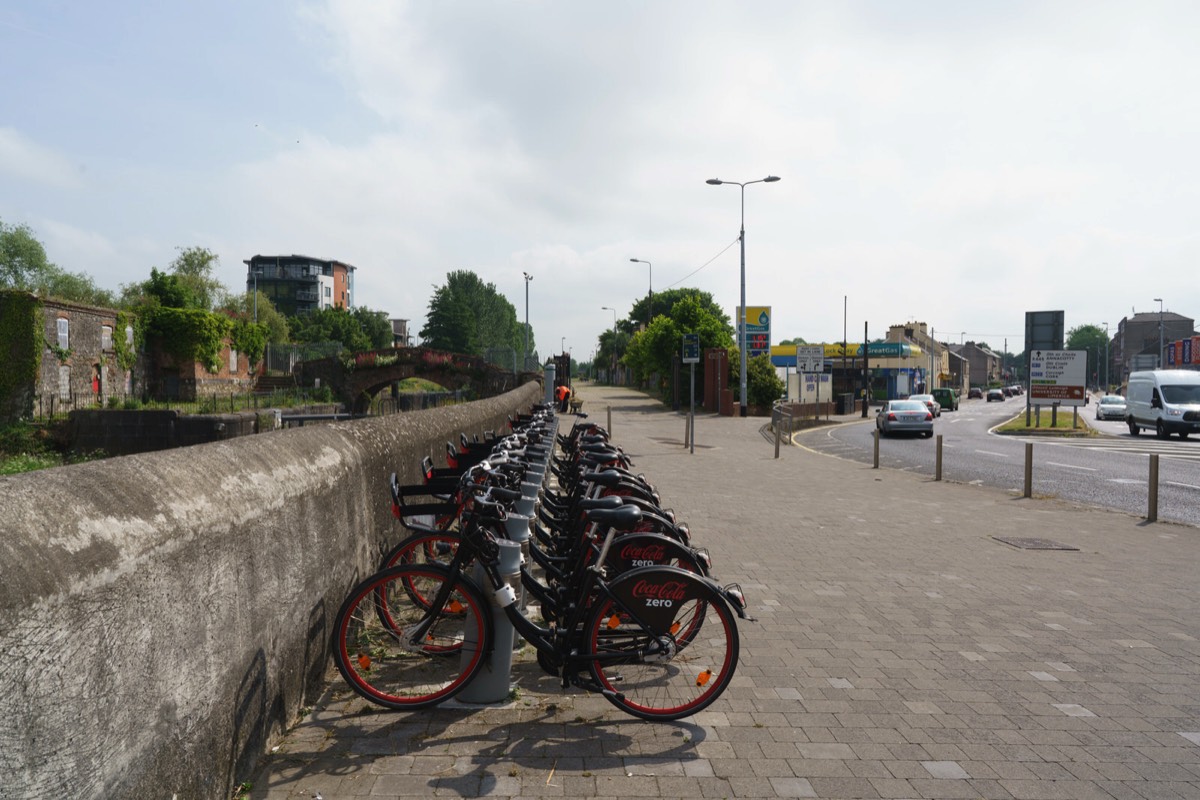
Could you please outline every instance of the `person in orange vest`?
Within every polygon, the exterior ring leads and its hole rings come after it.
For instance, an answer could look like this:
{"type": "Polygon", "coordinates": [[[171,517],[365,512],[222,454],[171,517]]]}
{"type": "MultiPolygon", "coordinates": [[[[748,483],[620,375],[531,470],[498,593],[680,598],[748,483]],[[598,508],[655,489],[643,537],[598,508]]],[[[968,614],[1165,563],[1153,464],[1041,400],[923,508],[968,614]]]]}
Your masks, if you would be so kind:
{"type": "Polygon", "coordinates": [[[571,392],[569,388],[564,384],[560,384],[556,387],[555,396],[559,404],[559,409],[560,413],[566,413],[568,409],[568,403],[571,392]]]}

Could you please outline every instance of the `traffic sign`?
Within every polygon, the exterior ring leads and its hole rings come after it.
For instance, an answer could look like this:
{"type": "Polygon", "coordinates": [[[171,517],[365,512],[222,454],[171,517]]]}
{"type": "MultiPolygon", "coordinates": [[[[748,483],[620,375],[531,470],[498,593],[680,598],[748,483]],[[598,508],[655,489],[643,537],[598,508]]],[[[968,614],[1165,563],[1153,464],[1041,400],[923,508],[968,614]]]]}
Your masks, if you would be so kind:
{"type": "Polygon", "coordinates": [[[1031,405],[1046,405],[1081,406],[1085,405],[1087,351],[1037,350],[1030,355],[1030,376],[1029,399],[1031,405]]]}
{"type": "Polygon", "coordinates": [[[682,363],[687,364],[694,364],[699,363],[700,359],[699,354],[699,334],[682,334],[682,363]]]}
{"type": "Polygon", "coordinates": [[[797,371],[803,373],[809,373],[824,372],[824,345],[796,345],[796,361],[797,371]]]}

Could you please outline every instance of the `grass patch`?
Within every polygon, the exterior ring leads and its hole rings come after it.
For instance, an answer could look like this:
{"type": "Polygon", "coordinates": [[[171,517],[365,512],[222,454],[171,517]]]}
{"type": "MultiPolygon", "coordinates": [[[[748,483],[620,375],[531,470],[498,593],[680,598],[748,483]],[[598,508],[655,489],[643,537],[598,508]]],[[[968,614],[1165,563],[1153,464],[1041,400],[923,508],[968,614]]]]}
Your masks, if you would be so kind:
{"type": "Polygon", "coordinates": [[[1014,418],[995,428],[996,433],[1015,433],[1020,434],[1037,433],[1054,435],[1091,436],[1099,435],[1086,423],[1083,411],[1075,415],[1070,408],[1058,408],[1056,423],[1052,425],[1053,415],[1049,409],[1043,408],[1039,416],[1036,406],[1030,412],[1028,425],[1026,425],[1026,414],[1024,410],[1014,418]]]}
{"type": "Polygon", "coordinates": [[[0,428],[0,475],[12,475],[101,458],[105,454],[69,455],[64,453],[47,425],[26,422],[22,422],[0,428]]]}

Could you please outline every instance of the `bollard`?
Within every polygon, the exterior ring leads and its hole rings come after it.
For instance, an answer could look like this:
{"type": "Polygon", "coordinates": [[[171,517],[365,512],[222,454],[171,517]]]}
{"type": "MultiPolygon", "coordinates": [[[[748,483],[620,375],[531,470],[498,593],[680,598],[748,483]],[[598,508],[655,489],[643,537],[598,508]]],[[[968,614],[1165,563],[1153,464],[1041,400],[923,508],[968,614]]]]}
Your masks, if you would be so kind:
{"type": "Polygon", "coordinates": [[[942,475],[943,441],[943,436],[939,434],[936,438],[936,451],[935,474],[935,481],[942,481],[942,475]]]}
{"type": "Polygon", "coordinates": [[[1025,452],[1024,479],[1024,485],[1023,498],[1031,498],[1032,494],[1032,477],[1033,455],[1033,443],[1026,443],[1025,452]]]}
{"type": "Polygon", "coordinates": [[[1147,521],[1152,522],[1157,522],[1158,496],[1159,474],[1159,454],[1151,454],[1149,465],[1148,508],[1147,521]]]}
{"type": "Polygon", "coordinates": [[[610,437],[612,433],[612,414],[611,405],[607,406],[607,414],[606,429],[610,437]]]}
{"type": "Polygon", "coordinates": [[[873,435],[874,439],[874,449],[873,468],[878,469],[879,467],[880,431],[876,428],[873,435]]]}
{"type": "MultiPolygon", "coordinates": [[[[489,609],[493,616],[494,636],[494,645],[483,667],[455,698],[462,702],[478,704],[503,702],[509,698],[511,690],[511,669],[515,635],[512,624],[490,590],[490,582],[480,564],[474,566],[474,577],[478,585],[484,588],[484,593],[491,601],[489,609]]],[[[517,543],[499,540],[500,554],[499,566],[501,575],[510,586],[519,585],[521,549],[517,543]]],[[[464,642],[462,659],[469,658],[470,645],[477,644],[469,639],[464,642]]]]}
{"type": "Polygon", "coordinates": [[[683,442],[683,446],[687,448],[690,438],[691,418],[685,415],[685,429],[683,442]]]}
{"type": "Polygon", "coordinates": [[[774,453],[774,458],[778,460],[780,451],[781,431],[782,424],[781,426],[782,418],[775,426],[774,453]]]}

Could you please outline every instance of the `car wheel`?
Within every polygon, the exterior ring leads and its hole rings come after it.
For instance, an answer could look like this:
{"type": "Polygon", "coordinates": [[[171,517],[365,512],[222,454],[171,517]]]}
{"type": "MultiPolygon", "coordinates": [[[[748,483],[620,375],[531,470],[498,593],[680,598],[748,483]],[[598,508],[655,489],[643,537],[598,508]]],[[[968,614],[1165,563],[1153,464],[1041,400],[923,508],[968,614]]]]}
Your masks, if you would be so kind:
{"type": "Polygon", "coordinates": [[[927,438],[932,438],[933,436],[933,431],[926,431],[928,432],[924,432],[924,437],[927,438]]]}
{"type": "Polygon", "coordinates": [[[1140,430],[1139,425],[1138,427],[1131,416],[1127,421],[1129,431],[1132,436],[1137,436],[1140,434],[1140,430]]]}
{"type": "Polygon", "coordinates": [[[1178,434],[1181,440],[1185,440],[1189,437],[1189,432],[1187,431],[1182,431],[1178,434]]]}
{"type": "Polygon", "coordinates": [[[1169,438],[1169,434],[1166,430],[1161,420],[1156,422],[1155,430],[1157,438],[1161,439],[1165,439],[1169,438]]]}

